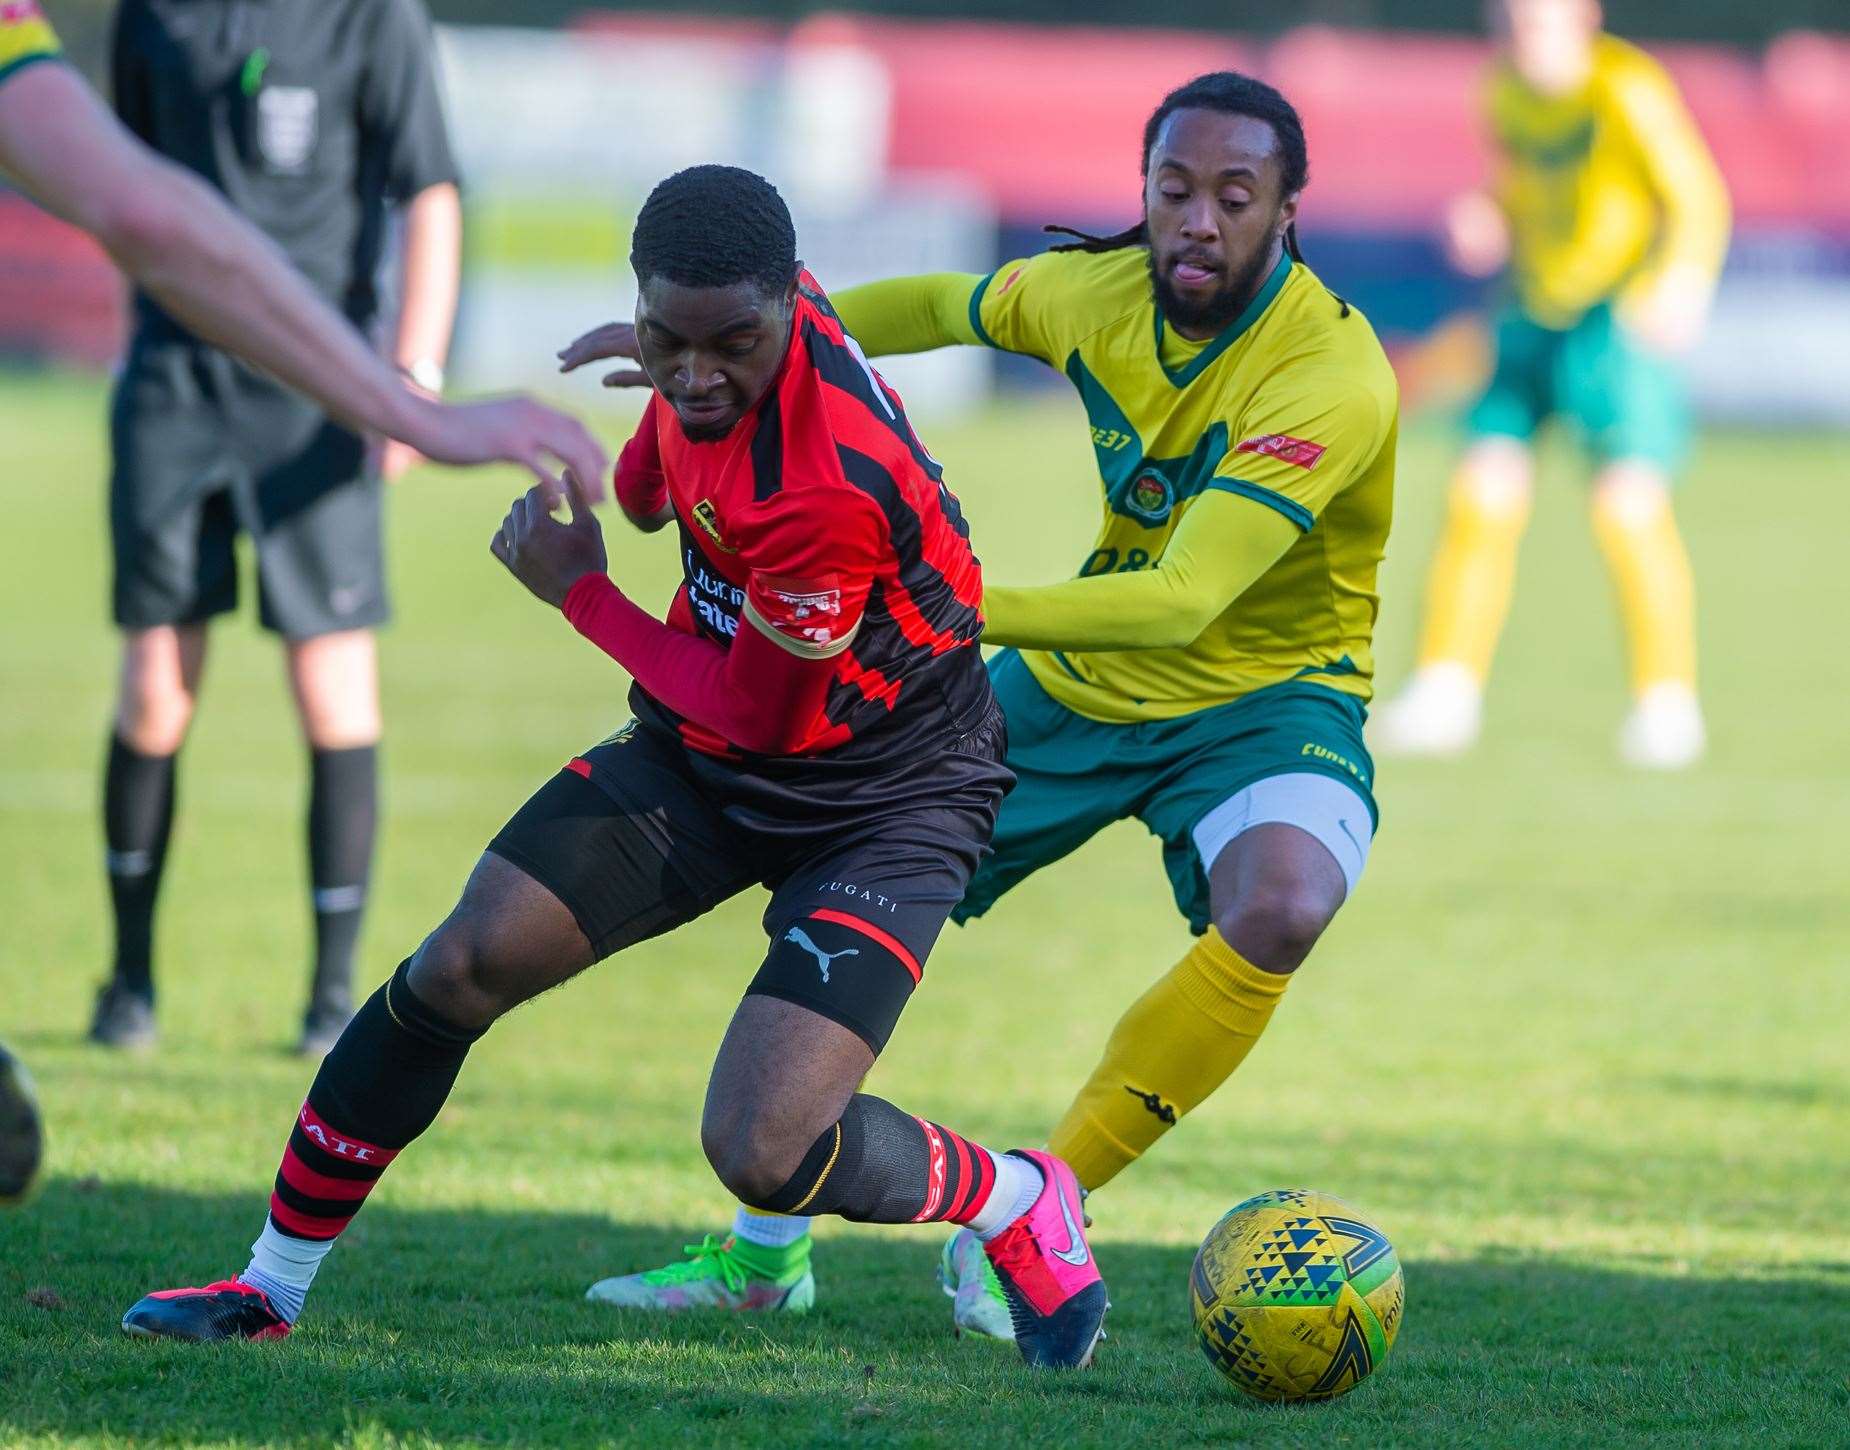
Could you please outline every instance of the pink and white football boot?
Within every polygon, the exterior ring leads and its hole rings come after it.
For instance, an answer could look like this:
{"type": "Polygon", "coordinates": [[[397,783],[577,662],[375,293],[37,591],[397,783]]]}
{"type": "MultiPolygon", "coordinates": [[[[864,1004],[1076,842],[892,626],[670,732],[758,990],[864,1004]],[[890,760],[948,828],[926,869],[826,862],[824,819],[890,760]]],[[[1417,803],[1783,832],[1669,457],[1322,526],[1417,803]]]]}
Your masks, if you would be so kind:
{"type": "Polygon", "coordinates": [[[1038,1150],[1011,1150],[1011,1154],[1033,1163],[1043,1175],[1043,1189],[1028,1211],[983,1246],[1008,1301],[1017,1346],[1028,1366],[1038,1368],[1084,1368],[1090,1363],[1110,1301],[1085,1235],[1081,1193],[1073,1172],[1062,1159],[1038,1150]]]}

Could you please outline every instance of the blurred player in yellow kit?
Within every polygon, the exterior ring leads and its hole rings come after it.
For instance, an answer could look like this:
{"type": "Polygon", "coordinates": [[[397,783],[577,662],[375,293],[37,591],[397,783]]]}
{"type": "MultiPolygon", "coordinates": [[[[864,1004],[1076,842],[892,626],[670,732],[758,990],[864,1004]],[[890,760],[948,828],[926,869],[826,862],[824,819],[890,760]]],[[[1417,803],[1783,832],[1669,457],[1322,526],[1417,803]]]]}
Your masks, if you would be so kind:
{"type": "Polygon", "coordinates": [[[1493,194],[1462,197],[1448,219],[1448,241],[1456,265],[1479,276],[1507,267],[1512,300],[1495,325],[1495,375],[1468,420],[1472,440],[1453,480],[1449,513],[1430,576],[1416,674],[1399,696],[1378,711],[1370,741],[1385,753],[1450,755],[1470,747],[1479,732],[1482,693],[1513,589],[1518,544],[1530,513],[1534,466],[1531,436],[1552,415],[1572,420],[1596,463],[1591,502],[1593,528],[1613,580],[1626,636],[1633,704],[1620,732],[1621,755],[1640,768],[1681,769],[1700,758],[1707,739],[1697,696],[1693,585],[1688,558],[1673,516],[1669,488],[1689,446],[1687,407],[1676,358],[1698,341],[1729,240],[1730,207],[1720,174],[1668,75],[1642,51],[1603,32],[1597,0],[1496,0],[1502,54],[1488,87],[1489,116],[1501,163],[1493,194]]]}

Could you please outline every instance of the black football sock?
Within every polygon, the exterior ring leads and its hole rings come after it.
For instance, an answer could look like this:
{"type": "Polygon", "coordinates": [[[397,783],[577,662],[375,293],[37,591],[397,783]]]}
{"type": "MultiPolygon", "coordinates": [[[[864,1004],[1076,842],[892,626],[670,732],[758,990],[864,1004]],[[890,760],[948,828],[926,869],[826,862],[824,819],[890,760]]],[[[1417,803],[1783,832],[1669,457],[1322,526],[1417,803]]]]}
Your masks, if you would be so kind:
{"type": "Polygon", "coordinates": [[[325,1257],[397,1153],[433,1122],[453,1086],[469,1048],[483,1031],[458,1028],[423,1002],[408,986],[408,961],[360,1008],[322,1062],[290,1134],[274,1184],[269,1213],[242,1280],[265,1293],[274,1312],[293,1323],[325,1257]]]}
{"type": "Polygon", "coordinates": [[[458,1028],[418,998],[409,986],[407,961],[360,1008],[320,1065],[288,1141],[271,1199],[271,1223],[288,1236],[319,1241],[332,1240],[344,1229],[390,1161],[435,1120],[456,1079],[470,1046],[485,1031],[458,1028]]]}
{"type": "Polygon", "coordinates": [[[142,755],[112,733],[106,765],[103,799],[107,870],[115,919],[116,947],[114,973],[117,983],[143,995],[152,995],[152,936],[154,912],[173,820],[175,756],[142,755]]]}
{"type": "Polygon", "coordinates": [[[362,920],[376,830],[377,750],[376,746],[312,751],[311,784],[308,810],[308,842],[316,943],[310,1006],[343,1009],[350,1003],[355,950],[362,920]]]}
{"type": "Polygon", "coordinates": [[[839,1121],[821,1135],[789,1182],[757,1207],[768,1211],[799,1214],[835,1214],[855,1221],[893,1223],[947,1220],[966,1223],[986,1204],[995,1186],[997,1161],[987,1150],[938,1125],[916,1118],[878,1097],[856,1093],[839,1121]]]}

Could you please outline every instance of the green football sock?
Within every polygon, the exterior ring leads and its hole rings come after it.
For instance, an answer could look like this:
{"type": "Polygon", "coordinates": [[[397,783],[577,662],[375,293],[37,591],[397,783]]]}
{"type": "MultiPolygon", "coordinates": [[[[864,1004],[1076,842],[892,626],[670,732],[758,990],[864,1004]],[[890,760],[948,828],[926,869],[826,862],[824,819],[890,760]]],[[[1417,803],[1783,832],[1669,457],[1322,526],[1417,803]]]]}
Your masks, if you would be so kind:
{"type": "Polygon", "coordinates": [[[773,1247],[750,1243],[736,1237],[732,1239],[730,1251],[734,1259],[753,1276],[773,1280],[781,1280],[802,1269],[809,1262],[812,1239],[806,1234],[786,1246],[773,1247]]]}

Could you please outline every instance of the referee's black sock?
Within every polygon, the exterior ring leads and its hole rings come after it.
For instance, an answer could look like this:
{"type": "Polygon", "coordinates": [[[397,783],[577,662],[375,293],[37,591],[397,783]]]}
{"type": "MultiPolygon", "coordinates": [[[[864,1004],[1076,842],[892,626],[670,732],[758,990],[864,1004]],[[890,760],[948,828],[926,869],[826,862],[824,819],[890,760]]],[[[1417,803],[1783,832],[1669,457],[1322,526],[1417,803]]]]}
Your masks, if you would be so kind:
{"type": "Polygon", "coordinates": [[[316,944],[310,1007],[344,1011],[350,1006],[355,949],[362,919],[376,830],[377,748],[371,745],[346,749],[315,749],[311,756],[311,784],[308,811],[308,843],[316,944]]]}
{"type": "Polygon", "coordinates": [[[174,799],[175,756],[140,754],[112,733],[105,772],[103,808],[106,844],[106,863],[116,926],[115,981],[142,995],[152,995],[152,929],[155,906],[172,824],[174,799]]]}

